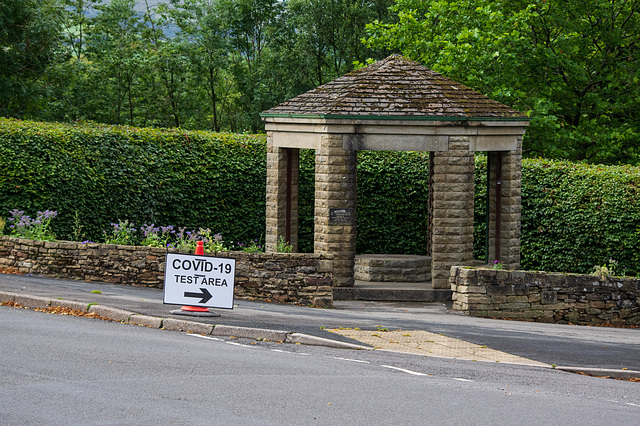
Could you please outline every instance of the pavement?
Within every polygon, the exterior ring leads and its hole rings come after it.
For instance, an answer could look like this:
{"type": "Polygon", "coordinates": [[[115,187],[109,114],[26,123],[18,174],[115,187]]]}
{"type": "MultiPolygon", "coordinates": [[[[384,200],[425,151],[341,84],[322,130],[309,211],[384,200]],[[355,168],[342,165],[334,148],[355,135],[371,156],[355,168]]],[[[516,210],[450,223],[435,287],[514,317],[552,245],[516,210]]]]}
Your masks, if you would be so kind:
{"type": "Polygon", "coordinates": [[[212,309],[220,317],[195,317],[171,314],[178,307],[164,304],[162,289],[21,275],[0,274],[0,302],[12,301],[28,308],[60,307],[86,311],[102,318],[149,327],[211,335],[332,347],[353,350],[391,351],[427,357],[437,357],[482,362],[515,364],[577,372],[595,376],[625,379],[640,379],[640,329],[578,326],[501,320],[471,317],[452,311],[443,303],[336,301],[333,309],[318,308],[236,299],[232,310],[212,309]]]}

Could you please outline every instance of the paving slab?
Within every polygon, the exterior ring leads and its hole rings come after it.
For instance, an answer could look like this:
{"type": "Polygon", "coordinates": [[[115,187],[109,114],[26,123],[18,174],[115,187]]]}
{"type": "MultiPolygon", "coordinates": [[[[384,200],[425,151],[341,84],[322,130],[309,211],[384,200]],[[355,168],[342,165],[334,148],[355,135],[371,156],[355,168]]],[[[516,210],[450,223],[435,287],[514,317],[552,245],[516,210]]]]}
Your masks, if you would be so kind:
{"type": "Polygon", "coordinates": [[[372,346],[377,350],[384,350],[428,356],[441,357],[474,361],[500,362],[505,363],[544,367],[551,367],[550,365],[540,362],[510,354],[484,346],[441,335],[420,330],[396,330],[392,331],[382,330],[376,330],[332,329],[331,332],[347,337],[372,346]]]}

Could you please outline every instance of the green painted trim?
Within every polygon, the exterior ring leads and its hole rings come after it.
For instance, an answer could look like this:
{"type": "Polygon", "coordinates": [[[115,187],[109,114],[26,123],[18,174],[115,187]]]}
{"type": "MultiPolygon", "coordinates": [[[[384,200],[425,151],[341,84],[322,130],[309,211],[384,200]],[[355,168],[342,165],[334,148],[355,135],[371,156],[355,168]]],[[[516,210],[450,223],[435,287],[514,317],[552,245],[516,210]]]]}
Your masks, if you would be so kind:
{"type": "Polygon", "coordinates": [[[427,116],[386,116],[364,115],[342,115],[320,114],[288,114],[266,113],[259,114],[261,118],[299,118],[322,119],[366,120],[381,120],[404,121],[453,121],[457,122],[476,121],[530,121],[531,117],[449,117],[445,116],[441,117],[427,116]]]}

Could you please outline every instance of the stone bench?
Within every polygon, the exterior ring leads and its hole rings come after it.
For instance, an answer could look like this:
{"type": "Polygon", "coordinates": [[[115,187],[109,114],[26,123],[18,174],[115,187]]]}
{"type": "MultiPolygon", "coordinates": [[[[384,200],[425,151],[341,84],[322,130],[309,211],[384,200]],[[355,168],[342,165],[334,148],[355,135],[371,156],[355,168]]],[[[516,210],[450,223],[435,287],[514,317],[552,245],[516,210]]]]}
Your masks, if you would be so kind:
{"type": "Polygon", "coordinates": [[[354,275],[354,280],[373,282],[426,282],[431,280],[431,257],[427,256],[413,255],[383,254],[364,254],[355,256],[354,275]]]}

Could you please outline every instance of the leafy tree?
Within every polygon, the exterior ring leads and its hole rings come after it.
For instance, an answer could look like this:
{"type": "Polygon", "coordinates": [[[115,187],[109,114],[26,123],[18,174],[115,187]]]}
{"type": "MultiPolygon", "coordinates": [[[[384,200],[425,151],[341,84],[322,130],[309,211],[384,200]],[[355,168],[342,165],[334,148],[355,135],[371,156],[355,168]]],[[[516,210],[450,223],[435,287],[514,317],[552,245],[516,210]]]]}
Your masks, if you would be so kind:
{"type": "Polygon", "coordinates": [[[61,4],[63,8],[62,19],[61,49],[62,53],[57,59],[47,70],[43,77],[43,82],[49,89],[47,100],[32,114],[32,118],[45,119],[57,121],[72,121],[94,116],[90,106],[90,100],[94,95],[90,78],[95,71],[95,67],[85,57],[86,35],[92,25],[91,15],[93,7],[102,0],[62,0],[61,4]]]}
{"type": "Polygon", "coordinates": [[[59,53],[61,34],[61,7],[57,0],[3,0],[0,4],[0,114],[22,116],[36,109],[43,103],[45,87],[40,83],[43,74],[59,53]]]}
{"type": "Polygon", "coordinates": [[[235,108],[238,121],[231,129],[235,131],[246,129],[255,132],[263,126],[257,114],[274,104],[266,86],[261,79],[261,74],[265,70],[263,61],[265,53],[269,53],[272,36],[278,32],[283,25],[285,3],[277,0],[218,0],[220,17],[227,26],[227,39],[231,47],[229,53],[231,60],[230,69],[232,73],[238,94],[235,108]]]}
{"type": "Polygon", "coordinates": [[[533,118],[525,140],[525,150],[528,154],[604,163],[639,163],[640,112],[635,106],[640,95],[640,14],[640,6],[634,1],[598,0],[571,1],[567,0],[468,0],[458,1],[436,0],[397,0],[393,9],[399,21],[391,24],[376,22],[368,26],[368,45],[393,49],[503,102],[530,114],[533,118]]]}
{"type": "Polygon", "coordinates": [[[393,4],[393,0],[289,0],[288,5],[289,15],[295,26],[295,34],[298,40],[296,50],[300,57],[305,58],[307,65],[311,68],[305,70],[313,80],[313,87],[323,84],[352,70],[354,61],[364,61],[367,57],[378,56],[364,45],[361,40],[365,32],[365,25],[375,20],[386,22],[390,18],[389,7],[393,4]]]}
{"type": "Polygon", "coordinates": [[[103,0],[61,0],[64,7],[64,34],[65,44],[75,58],[79,59],[83,57],[87,30],[91,25],[91,20],[90,16],[92,9],[95,5],[100,4],[103,0]]]}
{"type": "Polygon", "coordinates": [[[177,0],[171,0],[174,5],[174,9],[167,9],[180,31],[176,36],[187,56],[191,66],[191,72],[201,88],[206,91],[209,116],[210,128],[215,131],[221,131],[221,120],[219,116],[227,105],[230,86],[228,79],[225,79],[225,71],[228,65],[227,53],[230,46],[226,38],[227,29],[220,15],[218,2],[214,0],[186,0],[181,2],[177,0]]]}
{"type": "Polygon", "coordinates": [[[98,120],[109,123],[122,124],[126,121],[122,114],[128,115],[128,124],[134,125],[134,87],[144,65],[145,55],[140,49],[141,43],[140,36],[142,29],[142,24],[140,18],[134,9],[135,0],[112,0],[107,4],[94,6],[100,12],[93,20],[93,25],[88,35],[87,55],[90,60],[94,62],[98,70],[96,77],[100,80],[95,82],[96,95],[103,98],[104,106],[104,111],[97,116],[98,120]]]}
{"type": "MultiPolygon", "coordinates": [[[[57,28],[58,32],[51,32],[49,49],[37,65],[13,74],[10,65],[0,69],[0,86],[8,88],[0,92],[0,114],[11,114],[33,118],[58,121],[90,120],[113,124],[128,124],[137,126],[203,128],[241,132],[262,130],[259,112],[352,70],[355,62],[386,56],[386,52],[370,49],[361,43],[366,22],[389,19],[392,0],[175,0],[161,2],[150,0],[47,0],[37,9],[33,0],[22,2],[11,0],[0,5],[1,17],[22,13],[30,19],[34,29],[57,28]],[[59,21],[42,20],[55,15],[46,11],[49,4],[59,15],[59,21]]],[[[7,22],[1,33],[6,46],[11,33],[19,47],[25,25],[7,22]]],[[[5,48],[0,53],[1,60],[15,51],[5,48]]]]}
{"type": "Polygon", "coordinates": [[[182,76],[185,71],[186,59],[177,43],[171,38],[165,35],[172,23],[166,14],[158,14],[149,5],[148,0],[144,0],[145,5],[144,22],[142,29],[142,38],[151,63],[155,70],[164,89],[164,96],[170,109],[174,127],[181,127],[180,94],[182,76]]]}

